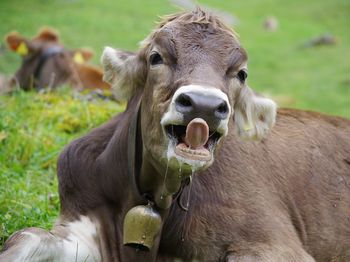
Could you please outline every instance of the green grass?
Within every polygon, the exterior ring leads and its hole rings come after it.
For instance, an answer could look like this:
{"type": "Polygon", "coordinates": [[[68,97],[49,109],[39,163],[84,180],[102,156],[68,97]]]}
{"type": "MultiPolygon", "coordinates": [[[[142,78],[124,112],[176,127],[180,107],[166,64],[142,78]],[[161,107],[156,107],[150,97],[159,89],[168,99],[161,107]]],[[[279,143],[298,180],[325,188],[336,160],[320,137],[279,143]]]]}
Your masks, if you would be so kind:
{"type": "MultiPolygon", "coordinates": [[[[171,7],[166,1],[160,0],[148,0],[146,4],[136,0],[120,1],[98,0],[31,0],[27,1],[13,0],[4,0],[0,2],[0,16],[2,20],[0,24],[0,38],[14,29],[23,35],[30,38],[36,34],[39,28],[45,25],[56,28],[60,33],[62,40],[67,47],[74,48],[86,46],[91,47],[95,50],[96,54],[93,61],[98,64],[100,55],[104,46],[108,45],[126,49],[136,50],[140,41],[147,36],[153,26],[155,21],[159,20],[157,16],[174,12],[175,8],[171,7]]],[[[10,73],[14,71],[18,66],[20,59],[16,54],[6,52],[0,62],[0,72],[10,73]]]]}
{"type": "Polygon", "coordinates": [[[0,247],[9,235],[20,228],[31,226],[50,228],[58,214],[59,204],[57,189],[56,164],[58,154],[67,143],[106,121],[124,108],[111,101],[106,101],[99,99],[87,100],[86,96],[73,92],[68,87],[53,93],[40,93],[18,91],[10,96],[0,96],[0,247]]]}
{"type": "MultiPolygon", "coordinates": [[[[249,84],[256,90],[277,98],[283,104],[298,108],[309,109],[342,116],[350,117],[350,42],[349,25],[350,2],[346,0],[310,0],[306,1],[256,0],[232,1],[204,0],[199,2],[230,12],[239,19],[239,23],[235,28],[249,54],[249,84]],[[338,45],[306,49],[299,47],[311,38],[329,31],[339,39],[338,45]],[[279,20],[279,30],[273,33],[264,31],[262,24],[265,16],[274,15],[279,20]]],[[[50,228],[59,211],[56,172],[56,162],[59,152],[73,139],[106,121],[123,107],[112,102],[99,100],[88,101],[65,88],[55,93],[41,94],[17,91],[13,95],[0,97],[0,247],[11,233],[23,227],[32,226],[50,228]]],[[[32,37],[41,26],[46,25],[54,27],[60,32],[62,40],[66,45],[72,48],[87,46],[93,48],[97,52],[93,62],[97,64],[103,47],[109,45],[125,49],[136,50],[139,42],[150,32],[159,16],[179,10],[164,0],[139,1],[135,0],[122,1],[92,0],[33,0],[29,1],[3,0],[0,4],[0,37],[15,29],[27,37],[32,37]]],[[[20,58],[12,52],[0,49],[0,74],[11,75],[20,65],[20,58]]]]}
{"type": "MultiPolygon", "coordinates": [[[[281,106],[285,105],[305,109],[309,109],[342,116],[350,117],[350,42],[349,25],[350,2],[346,0],[313,0],[303,1],[259,0],[233,1],[203,0],[198,2],[232,13],[239,19],[239,24],[235,28],[241,36],[241,40],[249,55],[249,83],[254,89],[273,96],[288,98],[288,103],[281,102],[281,106]],[[304,49],[299,47],[311,38],[328,32],[336,36],[339,40],[338,45],[304,49]],[[279,20],[279,30],[274,33],[267,32],[261,27],[265,16],[274,15],[279,20]]],[[[149,0],[146,4],[137,0],[122,1],[96,0],[52,0],[48,1],[38,0],[25,1],[13,0],[5,0],[0,3],[0,15],[2,22],[0,26],[0,36],[16,29],[26,36],[33,36],[41,25],[47,25],[57,28],[60,32],[64,43],[71,48],[90,46],[97,52],[93,62],[98,63],[103,46],[110,45],[125,49],[136,50],[139,42],[149,33],[159,15],[167,14],[179,10],[164,0],[149,0]]],[[[20,62],[20,57],[10,52],[5,52],[0,58],[0,72],[8,74],[14,72],[20,62]]]]}
{"type": "Polygon", "coordinates": [[[312,0],[304,1],[300,0],[294,1],[268,0],[228,1],[203,0],[203,2],[230,12],[236,15],[240,22],[236,28],[240,36],[243,46],[247,49],[249,58],[249,83],[255,89],[274,96],[287,96],[295,102],[287,105],[294,107],[324,112],[326,113],[350,117],[350,35],[349,31],[350,21],[349,17],[350,9],[350,2],[346,0],[312,0]],[[309,39],[325,33],[332,33],[340,42],[334,46],[323,46],[312,48],[300,48],[309,39]],[[271,15],[275,16],[279,22],[279,30],[273,33],[264,31],[262,24],[265,18],[271,15]]]}

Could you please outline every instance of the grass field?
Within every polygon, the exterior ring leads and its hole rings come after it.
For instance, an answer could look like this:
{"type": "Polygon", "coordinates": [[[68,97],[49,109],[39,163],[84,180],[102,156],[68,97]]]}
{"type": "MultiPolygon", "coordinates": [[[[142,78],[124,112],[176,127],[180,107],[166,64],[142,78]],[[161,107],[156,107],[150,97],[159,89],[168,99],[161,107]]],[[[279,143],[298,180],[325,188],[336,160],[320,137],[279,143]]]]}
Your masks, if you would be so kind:
{"type": "MultiPolygon", "coordinates": [[[[256,90],[275,97],[283,104],[294,107],[321,111],[326,113],[350,117],[350,2],[346,0],[321,0],[296,1],[264,0],[227,1],[205,0],[199,2],[231,13],[239,19],[239,23],[235,28],[249,54],[249,84],[256,90]],[[337,37],[339,44],[332,46],[323,46],[312,48],[300,48],[309,39],[328,32],[337,37]],[[279,22],[279,29],[275,32],[266,32],[262,27],[263,19],[270,15],[275,16],[279,22]]],[[[64,87],[55,93],[15,92],[12,96],[0,96],[0,247],[12,232],[26,226],[37,226],[48,228],[52,225],[59,211],[56,172],[56,160],[59,153],[66,144],[107,120],[124,107],[113,102],[95,99],[90,101],[64,87]]],[[[180,10],[166,1],[158,0],[141,1],[73,0],[33,0],[29,1],[3,0],[0,4],[0,35],[16,30],[27,36],[33,36],[39,27],[46,25],[54,27],[60,31],[63,42],[71,48],[89,46],[95,50],[96,55],[93,61],[98,63],[103,46],[108,45],[131,50],[137,49],[138,44],[151,30],[159,16],[180,10]]],[[[10,75],[19,66],[20,58],[15,54],[0,48],[0,73],[10,75]]]]}
{"type": "Polygon", "coordinates": [[[85,133],[89,130],[101,124],[123,109],[124,107],[113,102],[99,99],[87,100],[85,96],[72,92],[67,87],[54,93],[47,93],[39,94],[32,92],[26,92],[18,91],[10,97],[0,97],[0,235],[0,245],[2,245],[5,239],[15,230],[28,226],[38,226],[47,228],[51,226],[57,216],[59,209],[59,203],[57,190],[56,167],[57,156],[64,146],[73,139],[85,133]]]}

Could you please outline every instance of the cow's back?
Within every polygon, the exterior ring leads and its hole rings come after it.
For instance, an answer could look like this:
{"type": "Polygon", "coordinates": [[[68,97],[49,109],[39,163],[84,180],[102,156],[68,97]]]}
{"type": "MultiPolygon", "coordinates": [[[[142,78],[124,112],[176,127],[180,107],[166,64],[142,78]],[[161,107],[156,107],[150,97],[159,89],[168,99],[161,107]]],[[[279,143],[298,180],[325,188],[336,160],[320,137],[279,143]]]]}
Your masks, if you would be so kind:
{"type": "Polygon", "coordinates": [[[333,259],[337,261],[346,261],[345,256],[350,256],[350,121],[344,118],[327,116],[322,114],[295,110],[281,110],[276,125],[267,141],[261,143],[262,149],[273,152],[275,161],[269,159],[270,163],[275,163],[277,167],[271,166],[272,182],[277,180],[273,178],[281,177],[283,182],[275,183],[280,195],[288,209],[292,220],[302,242],[317,261],[329,261],[333,259]],[[331,252],[332,256],[328,257],[331,252]]]}

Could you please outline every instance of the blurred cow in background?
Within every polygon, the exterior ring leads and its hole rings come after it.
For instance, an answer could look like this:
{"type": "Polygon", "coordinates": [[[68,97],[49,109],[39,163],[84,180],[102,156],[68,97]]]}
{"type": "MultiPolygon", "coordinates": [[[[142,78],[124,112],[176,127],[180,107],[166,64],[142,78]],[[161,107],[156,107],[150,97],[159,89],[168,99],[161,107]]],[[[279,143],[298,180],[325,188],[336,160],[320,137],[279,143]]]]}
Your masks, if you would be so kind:
{"type": "Polygon", "coordinates": [[[87,49],[82,49],[70,50],[64,47],[59,40],[59,35],[55,30],[48,28],[42,28],[35,37],[30,40],[22,36],[17,32],[11,32],[5,38],[6,43],[11,50],[22,56],[22,64],[10,82],[10,86],[16,85],[25,90],[33,89],[54,88],[61,85],[66,84],[78,89],[110,89],[109,85],[102,81],[103,74],[101,69],[85,62],[92,58],[93,52],[87,49]]]}

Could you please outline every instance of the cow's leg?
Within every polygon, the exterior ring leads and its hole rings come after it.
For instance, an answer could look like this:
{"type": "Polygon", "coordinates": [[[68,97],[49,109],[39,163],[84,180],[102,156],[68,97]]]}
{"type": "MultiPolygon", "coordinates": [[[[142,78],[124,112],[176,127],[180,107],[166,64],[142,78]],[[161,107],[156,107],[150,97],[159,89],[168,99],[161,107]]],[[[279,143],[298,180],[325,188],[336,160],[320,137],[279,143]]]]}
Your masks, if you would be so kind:
{"type": "Polygon", "coordinates": [[[3,249],[0,254],[0,261],[48,261],[52,260],[55,261],[59,261],[59,258],[62,251],[60,247],[59,240],[55,236],[51,234],[47,231],[39,228],[27,228],[14,233],[5,243],[3,249]]]}
{"type": "Polygon", "coordinates": [[[276,245],[258,244],[250,243],[250,245],[245,248],[229,248],[226,257],[224,261],[231,262],[257,262],[255,261],[264,262],[315,262],[314,258],[311,257],[302,247],[294,246],[280,245],[276,245]]]}
{"type": "Polygon", "coordinates": [[[101,257],[98,248],[96,226],[88,217],[82,216],[78,220],[67,222],[58,222],[50,232],[39,228],[29,228],[21,230],[13,234],[6,242],[3,249],[0,253],[0,262],[5,261],[73,261],[101,261],[101,257]]]}

